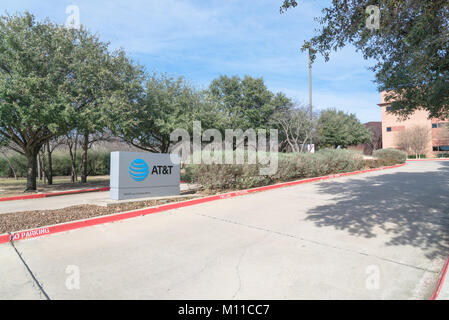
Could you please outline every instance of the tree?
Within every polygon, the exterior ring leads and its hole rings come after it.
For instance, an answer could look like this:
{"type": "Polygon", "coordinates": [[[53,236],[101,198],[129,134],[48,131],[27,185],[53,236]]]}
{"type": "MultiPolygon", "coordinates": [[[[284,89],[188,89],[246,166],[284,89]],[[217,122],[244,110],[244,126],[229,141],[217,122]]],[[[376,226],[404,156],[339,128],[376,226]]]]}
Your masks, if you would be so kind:
{"type": "Polygon", "coordinates": [[[18,176],[17,175],[16,170],[12,162],[11,161],[7,152],[7,148],[3,146],[0,145],[0,154],[2,154],[3,158],[6,159],[7,163],[13,174],[15,179],[18,180],[18,176]]]}
{"type": "Polygon", "coordinates": [[[354,114],[347,114],[342,111],[338,111],[335,109],[327,109],[329,110],[322,111],[318,120],[317,138],[319,147],[337,147],[339,146],[344,147],[365,143],[371,141],[372,134],[356,117],[354,114]]]}
{"type": "Polygon", "coordinates": [[[281,147],[286,146],[293,152],[303,152],[307,142],[314,133],[316,126],[317,117],[315,115],[311,120],[309,109],[304,106],[297,106],[292,108],[277,111],[271,118],[271,122],[274,127],[279,128],[280,132],[279,136],[281,139],[281,147]]]}
{"type": "MultiPolygon", "coordinates": [[[[81,182],[86,184],[88,173],[87,169],[88,161],[88,151],[94,143],[101,140],[107,127],[113,125],[117,118],[118,110],[127,109],[141,88],[141,67],[133,65],[123,50],[109,52],[108,43],[101,42],[96,36],[81,28],[75,31],[77,38],[77,44],[72,54],[73,59],[70,68],[72,72],[70,80],[65,89],[71,98],[70,131],[76,130],[80,137],[81,155],[81,182]]],[[[72,168],[72,181],[75,173],[72,168]]],[[[72,158],[72,167],[74,166],[74,158],[72,158]]]]}
{"type": "Polygon", "coordinates": [[[6,138],[0,135],[0,153],[7,162],[13,174],[15,179],[17,180],[18,178],[15,167],[9,158],[8,152],[8,147],[10,143],[9,141],[5,139],[6,138]]]}
{"type": "Polygon", "coordinates": [[[408,135],[408,130],[403,130],[396,133],[395,142],[398,149],[405,151],[408,155],[410,152],[410,138],[408,135]]]}
{"type": "Polygon", "coordinates": [[[77,180],[77,176],[76,159],[79,136],[78,130],[74,129],[67,133],[64,137],[64,144],[68,147],[71,161],[71,182],[76,182],[77,180]]]}
{"type": "Polygon", "coordinates": [[[62,89],[70,75],[69,63],[71,53],[75,45],[75,37],[73,32],[48,21],[37,22],[32,14],[26,13],[24,16],[0,16],[0,135],[13,142],[10,148],[26,156],[28,163],[26,191],[36,190],[37,156],[39,151],[46,142],[54,136],[66,130],[65,119],[67,115],[68,98],[62,89]]]}
{"type": "Polygon", "coordinates": [[[191,133],[193,129],[193,121],[201,121],[203,128],[223,127],[224,121],[218,111],[214,108],[214,104],[207,100],[205,94],[196,90],[190,85],[182,77],[174,78],[165,74],[159,75],[153,74],[146,77],[145,90],[143,94],[133,106],[133,107],[127,110],[122,110],[120,120],[116,122],[117,125],[114,131],[128,143],[133,146],[143,150],[158,153],[167,153],[172,145],[170,138],[170,134],[177,129],[184,129],[191,133]]]}
{"type": "Polygon", "coordinates": [[[382,123],[380,122],[369,122],[364,124],[364,125],[372,134],[371,140],[364,144],[363,145],[363,153],[366,155],[372,155],[374,151],[379,150],[377,149],[382,149],[382,123]]]}
{"type": "Polygon", "coordinates": [[[280,93],[276,95],[267,89],[262,78],[254,78],[247,76],[242,79],[236,76],[229,77],[227,76],[222,76],[212,81],[209,87],[209,97],[217,104],[220,111],[228,120],[227,128],[240,129],[244,131],[248,129],[268,129],[268,121],[275,112],[279,110],[288,108],[291,102],[286,96],[280,93]]]}
{"type": "MultiPolygon", "coordinates": [[[[351,44],[363,52],[365,59],[375,59],[378,63],[372,68],[376,73],[376,81],[380,90],[390,92],[386,97],[388,102],[392,102],[392,113],[405,117],[420,108],[428,109],[430,117],[443,118],[449,116],[449,6],[448,0],[435,0],[431,1],[413,0],[406,1],[398,0],[379,0],[374,2],[369,0],[351,0],[349,1],[332,1],[331,5],[323,10],[323,16],[317,20],[322,27],[319,33],[304,45],[304,49],[310,45],[324,55],[327,61],[331,51],[340,49],[347,44],[351,44]],[[368,9],[368,5],[376,5],[380,10],[380,26],[378,30],[367,28],[367,22],[371,21],[373,11],[368,9]]],[[[281,8],[281,12],[298,5],[299,1],[291,0],[284,0],[281,8]]]]}
{"type": "Polygon", "coordinates": [[[27,190],[36,190],[36,159],[39,151],[49,139],[63,135],[75,129],[80,132],[82,152],[81,171],[82,183],[87,181],[87,151],[94,141],[89,138],[101,136],[107,126],[114,122],[118,113],[114,109],[124,110],[135,98],[135,94],[141,86],[140,67],[133,65],[122,50],[109,52],[108,45],[84,29],[70,29],[53,24],[47,20],[43,22],[36,22],[31,14],[27,13],[23,16],[5,16],[0,18],[0,134],[12,141],[19,147],[14,149],[24,154],[28,160],[27,190]]]}
{"type": "Polygon", "coordinates": [[[63,140],[59,137],[55,137],[46,141],[46,142],[40,151],[41,152],[39,160],[40,159],[42,159],[42,164],[41,169],[42,169],[48,185],[52,185],[53,183],[53,170],[52,155],[55,149],[62,144],[63,144],[63,140]]]}
{"type": "Polygon", "coordinates": [[[396,143],[398,147],[406,152],[415,154],[416,158],[420,158],[420,155],[425,154],[427,150],[431,136],[430,130],[425,126],[413,126],[413,127],[400,131],[396,137],[396,143]]]}

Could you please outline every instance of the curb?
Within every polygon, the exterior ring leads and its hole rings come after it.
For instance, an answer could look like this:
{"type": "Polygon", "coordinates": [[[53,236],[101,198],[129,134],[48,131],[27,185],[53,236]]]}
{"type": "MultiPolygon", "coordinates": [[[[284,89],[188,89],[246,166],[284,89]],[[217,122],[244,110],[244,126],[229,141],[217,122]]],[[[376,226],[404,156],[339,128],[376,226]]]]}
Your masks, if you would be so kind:
{"type": "Polygon", "coordinates": [[[413,162],[426,161],[449,161],[449,158],[431,158],[427,159],[408,159],[405,161],[409,162],[413,162]]]}
{"type": "MultiPolygon", "coordinates": [[[[0,202],[5,201],[25,200],[30,199],[44,198],[48,197],[66,195],[83,193],[92,192],[102,192],[109,191],[111,187],[104,187],[102,188],[82,189],[76,190],[66,191],[47,193],[36,194],[19,196],[7,197],[0,198],[0,202]]],[[[181,181],[179,182],[181,183],[185,183],[187,182],[181,181]]]]}
{"type": "Polygon", "coordinates": [[[83,189],[78,190],[64,191],[59,192],[47,193],[28,195],[10,197],[6,197],[0,198],[0,202],[5,201],[24,200],[31,199],[44,198],[48,197],[66,195],[83,193],[94,192],[98,192],[109,191],[111,187],[105,187],[101,188],[83,189]]]}
{"type": "Polygon", "coordinates": [[[395,168],[407,165],[405,163],[397,165],[352,172],[337,174],[300,180],[266,186],[216,195],[174,203],[143,209],[128,212],[120,213],[64,223],[50,226],[43,227],[0,235],[0,244],[10,242],[34,238],[57,233],[86,227],[123,220],[127,219],[156,213],[195,205],[208,202],[240,196],[252,193],[270,190],[312,182],[321,181],[347,176],[395,168]]]}
{"type": "Polygon", "coordinates": [[[449,265],[449,257],[448,257],[444,265],[437,283],[437,285],[431,297],[430,296],[430,300],[436,300],[438,297],[444,284],[449,265]]]}

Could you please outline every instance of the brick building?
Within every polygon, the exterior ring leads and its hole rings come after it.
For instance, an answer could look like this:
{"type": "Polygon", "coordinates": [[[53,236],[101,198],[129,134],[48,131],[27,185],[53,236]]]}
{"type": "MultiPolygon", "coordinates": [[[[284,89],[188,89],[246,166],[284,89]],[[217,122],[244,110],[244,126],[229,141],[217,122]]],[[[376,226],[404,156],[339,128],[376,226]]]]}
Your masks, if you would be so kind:
{"type": "Polygon", "coordinates": [[[370,122],[362,124],[366,127],[366,128],[372,132],[372,138],[370,142],[353,146],[349,146],[348,149],[360,151],[361,152],[365,155],[372,155],[374,150],[382,149],[382,123],[380,122],[370,122]]]}
{"type": "Polygon", "coordinates": [[[414,126],[420,126],[429,128],[430,137],[426,150],[426,156],[430,157],[435,156],[441,153],[449,153],[449,131],[447,127],[447,121],[433,118],[429,119],[427,110],[417,110],[407,119],[403,121],[399,119],[394,115],[389,112],[390,104],[385,102],[385,97],[386,93],[382,92],[380,105],[382,112],[382,142],[383,148],[393,148],[397,149],[397,134],[401,131],[414,126]]]}

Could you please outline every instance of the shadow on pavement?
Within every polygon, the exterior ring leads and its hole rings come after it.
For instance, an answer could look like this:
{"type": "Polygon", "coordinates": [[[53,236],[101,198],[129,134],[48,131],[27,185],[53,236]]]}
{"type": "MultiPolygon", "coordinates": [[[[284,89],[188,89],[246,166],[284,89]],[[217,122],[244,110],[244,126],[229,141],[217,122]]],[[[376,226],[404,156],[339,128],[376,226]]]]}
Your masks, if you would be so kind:
{"type": "Polygon", "coordinates": [[[352,235],[370,238],[376,237],[376,230],[380,229],[388,233],[391,237],[385,245],[409,245],[423,249],[428,258],[442,257],[446,258],[449,252],[449,162],[440,162],[441,166],[437,170],[425,172],[400,172],[353,180],[343,183],[337,182],[323,183],[319,185],[319,193],[333,194],[336,204],[319,206],[309,210],[307,220],[312,221],[318,226],[332,226],[340,230],[345,230],[352,235]]]}

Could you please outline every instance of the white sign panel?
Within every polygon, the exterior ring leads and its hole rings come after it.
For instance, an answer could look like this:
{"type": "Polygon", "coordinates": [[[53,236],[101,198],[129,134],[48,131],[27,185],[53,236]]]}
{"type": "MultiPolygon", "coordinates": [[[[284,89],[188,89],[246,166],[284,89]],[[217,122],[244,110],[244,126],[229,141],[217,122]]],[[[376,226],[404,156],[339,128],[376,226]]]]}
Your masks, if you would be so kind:
{"type": "Polygon", "coordinates": [[[180,191],[180,165],[172,162],[173,155],[167,154],[160,154],[145,152],[111,152],[110,182],[110,199],[117,200],[175,195],[179,195],[180,191]]]}

